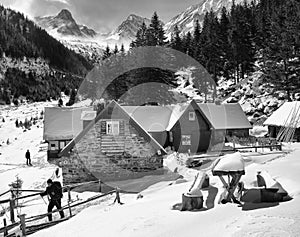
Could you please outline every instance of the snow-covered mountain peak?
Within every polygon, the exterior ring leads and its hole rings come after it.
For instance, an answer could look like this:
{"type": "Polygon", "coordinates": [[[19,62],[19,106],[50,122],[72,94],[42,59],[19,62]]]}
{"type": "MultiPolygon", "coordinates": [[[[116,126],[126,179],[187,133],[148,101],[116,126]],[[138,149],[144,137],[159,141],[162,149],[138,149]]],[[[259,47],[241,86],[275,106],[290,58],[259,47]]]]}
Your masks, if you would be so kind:
{"type": "Polygon", "coordinates": [[[55,16],[56,19],[60,19],[68,21],[75,21],[73,18],[73,17],[70,11],[66,9],[62,9],[64,10],[61,10],[57,16],[55,16]]]}
{"type": "MultiPolygon", "coordinates": [[[[203,22],[205,14],[211,10],[215,11],[218,14],[220,14],[223,7],[227,8],[229,10],[231,7],[234,1],[232,0],[203,0],[199,3],[191,6],[174,17],[168,22],[165,25],[165,29],[167,36],[171,36],[171,35],[174,30],[174,28],[177,24],[177,26],[182,32],[182,34],[185,34],[189,32],[193,31],[195,24],[196,20],[198,20],[200,24],[203,22]]],[[[235,4],[241,3],[245,0],[235,0],[235,4]]],[[[249,0],[245,1],[249,2],[249,0]]]]}
{"type": "Polygon", "coordinates": [[[40,17],[36,17],[35,20],[39,26],[40,26],[45,29],[53,36],[57,38],[70,37],[93,37],[97,35],[97,34],[94,30],[89,28],[86,26],[77,24],[77,23],[74,19],[71,12],[67,9],[63,9],[55,16],[40,17]]]}

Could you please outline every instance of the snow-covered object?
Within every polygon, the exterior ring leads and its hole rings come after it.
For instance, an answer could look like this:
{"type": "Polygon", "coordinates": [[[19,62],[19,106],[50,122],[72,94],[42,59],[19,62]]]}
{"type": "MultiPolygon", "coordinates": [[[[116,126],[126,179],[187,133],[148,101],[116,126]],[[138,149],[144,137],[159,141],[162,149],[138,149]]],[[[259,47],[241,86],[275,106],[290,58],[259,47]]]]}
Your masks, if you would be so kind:
{"type": "Polygon", "coordinates": [[[241,172],[244,173],[245,171],[245,164],[243,159],[240,153],[238,152],[237,152],[233,154],[228,154],[216,160],[213,165],[212,171],[214,175],[221,174],[225,174],[237,172],[241,172]]]}
{"type": "MultiPolygon", "coordinates": [[[[294,101],[292,102],[286,102],[269,117],[264,123],[264,125],[283,126],[289,126],[293,127],[298,128],[300,127],[300,101],[294,101]]],[[[272,105],[268,105],[271,106],[275,104],[273,102],[272,105]]]]}

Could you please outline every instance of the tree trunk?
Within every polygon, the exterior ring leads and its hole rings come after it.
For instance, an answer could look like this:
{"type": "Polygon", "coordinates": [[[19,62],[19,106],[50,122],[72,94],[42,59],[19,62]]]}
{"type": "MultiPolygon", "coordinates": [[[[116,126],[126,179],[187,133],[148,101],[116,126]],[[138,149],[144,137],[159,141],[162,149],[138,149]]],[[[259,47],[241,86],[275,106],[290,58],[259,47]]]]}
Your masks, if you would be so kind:
{"type": "Polygon", "coordinates": [[[195,209],[199,209],[203,208],[203,197],[191,197],[187,196],[184,194],[182,194],[182,206],[181,211],[185,211],[186,210],[190,211],[195,209]]]}

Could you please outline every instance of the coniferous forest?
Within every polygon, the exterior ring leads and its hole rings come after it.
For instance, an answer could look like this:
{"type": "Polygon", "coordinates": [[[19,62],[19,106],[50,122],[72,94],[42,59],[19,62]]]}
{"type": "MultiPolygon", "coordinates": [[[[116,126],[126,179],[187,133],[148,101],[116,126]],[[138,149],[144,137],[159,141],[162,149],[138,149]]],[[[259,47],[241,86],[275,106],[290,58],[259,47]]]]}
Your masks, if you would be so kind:
{"type": "Polygon", "coordinates": [[[250,75],[253,71],[260,70],[263,72],[263,78],[265,85],[276,90],[284,91],[290,100],[292,94],[300,91],[299,79],[300,73],[300,2],[296,0],[262,0],[258,2],[246,3],[239,5],[233,4],[232,8],[228,10],[223,8],[220,16],[217,16],[215,12],[211,11],[206,13],[202,26],[196,21],[193,33],[192,31],[182,36],[180,29],[176,26],[170,41],[166,42],[163,29],[159,21],[156,12],[153,16],[149,28],[144,24],[137,33],[136,40],[131,43],[131,47],[148,46],[160,45],[173,48],[189,55],[201,63],[212,76],[216,83],[220,77],[227,79],[234,79],[236,83],[250,75]]]}
{"type": "Polygon", "coordinates": [[[25,72],[18,68],[9,68],[4,72],[4,77],[0,82],[0,100],[9,103],[10,97],[18,98],[19,96],[23,96],[32,101],[39,101],[59,97],[62,90],[68,93],[71,89],[79,86],[87,71],[91,69],[91,65],[87,62],[85,58],[68,49],[59,42],[53,38],[44,30],[38,27],[31,21],[22,14],[0,6],[0,60],[5,56],[17,60],[23,60],[24,58],[37,59],[43,59],[52,69],[38,75],[34,70],[25,72]]]}
{"type": "MultiPolygon", "coordinates": [[[[122,67],[120,63],[125,55],[130,55],[131,50],[144,46],[160,46],[177,50],[190,56],[204,66],[216,83],[221,79],[226,80],[234,80],[236,84],[256,71],[261,71],[263,75],[263,82],[266,87],[286,93],[288,98],[292,99],[294,94],[299,92],[300,60],[300,2],[296,0],[262,0],[239,4],[233,4],[231,9],[223,8],[219,15],[212,11],[206,13],[203,22],[195,22],[193,31],[183,35],[177,25],[168,41],[162,24],[156,11],[152,16],[150,25],[143,24],[136,34],[136,39],[131,43],[129,52],[125,52],[124,47],[111,49],[107,46],[104,51],[103,60],[108,59],[110,68],[118,73],[122,67]]],[[[43,100],[53,97],[58,97],[61,91],[69,92],[80,85],[86,73],[92,66],[81,56],[76,54],[65,47],[21,14],[0,6],[0,56],[5,55],[14,58],[41,58],[46,60],[53,69],[44,75],[38,75],[34,72],[26,73],[15,68],[7,70],[4,77],[0,82],[2,97],[7,97],[8,92],[15,97],[22,95],[27,97],[31,100],[43,100]]],[[[145,82],[163,82],[171,87],[177,86],[175,73],[157,68],[140,68],[120,75],[107,87],[108,98],[117,100],[134,87],[145,82]]],[[[167,102],[175,102],[171,94],[167,102]]],[[[156,97],[159,98],[159,90],[156,97]]]]}

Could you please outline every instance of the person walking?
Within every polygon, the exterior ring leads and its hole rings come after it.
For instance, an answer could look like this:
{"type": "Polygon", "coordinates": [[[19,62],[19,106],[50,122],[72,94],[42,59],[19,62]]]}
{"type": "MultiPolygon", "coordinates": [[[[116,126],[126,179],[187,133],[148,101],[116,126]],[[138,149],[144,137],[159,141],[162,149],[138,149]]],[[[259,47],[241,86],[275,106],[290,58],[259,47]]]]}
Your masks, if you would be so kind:
{"type": "Polygon", "coordinates": [[[26,163],[28,166],[32,166],[31,162],[31,158],[29,150],[28,149],[25,155],[26,159],[26,163]]]}
{"type": "Polygon", "coordinates": [[[50,179],[48,179],[47,182],[48,188],[47,186],[46,191],[40,194],[42,197],[46,195],[48,195],[49,199],[48,210],[47,208],[48,214],[48,220],[51,221],[52,221],[52,215],[51,213],[54,207],[55,206],[59,211],[60,217],[63,218],[64,218],[64,214],[63,210],[59,210],[61,209],[61,200],[63,196],[62,191],[62,187],[60,182],[56,181],[54,182],[50,179]]]}

